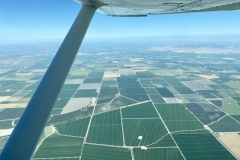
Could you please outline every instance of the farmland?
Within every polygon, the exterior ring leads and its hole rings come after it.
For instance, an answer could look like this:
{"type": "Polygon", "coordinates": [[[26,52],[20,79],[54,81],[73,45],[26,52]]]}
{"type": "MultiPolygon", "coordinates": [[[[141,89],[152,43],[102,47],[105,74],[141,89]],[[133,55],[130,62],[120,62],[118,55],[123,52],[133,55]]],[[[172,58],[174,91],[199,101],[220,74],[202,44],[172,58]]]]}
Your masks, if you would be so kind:
{"type": "Polygon", "coordinates": [[[55,134],[54,134],[45,139],[36,153],[35,152],[34,158],[43,158],[47,157],[51,158],[56,157],[79,157],[80,155],[80,150],[77,148],[81,148],[83,140],[82,138],[70,137],[66,136],[62,136],[55,134]],[[69,147],[65,148],[65,146],[66,145],[69,147]]]}
{"type": "MultiPolygon", "coordinates": [[[[236,140],[231,137],[240,137],[240,95],[238,74],[240,74],[238,55],[234,54],[218,55],[207,54],[203,55],[154,51],[147,47],[140,50],[135,48],[124,49],[110,46],[103,48],[97,45],[93,47],[83,47],[80,51],[57,98],[47,122],[46,127],[41,137],[32,159],[37,160],[41,159],[66,160],[166,160],[200,160],[204,159],[214,160],[237,159],[238,145],[232,145],[236,140]],[[230,57],[231,60],[221,59],[230,57]],[[104,48],[104,52],[99,51],[104,48]]],[[[13,129],[18,122],[27,104],[33,95],[55,52],[50,50],[44,54],[35,54],[0,57],[0,153],[13,129]]],[[[32,49],[33,53],[40,51],[32,49]]]]}

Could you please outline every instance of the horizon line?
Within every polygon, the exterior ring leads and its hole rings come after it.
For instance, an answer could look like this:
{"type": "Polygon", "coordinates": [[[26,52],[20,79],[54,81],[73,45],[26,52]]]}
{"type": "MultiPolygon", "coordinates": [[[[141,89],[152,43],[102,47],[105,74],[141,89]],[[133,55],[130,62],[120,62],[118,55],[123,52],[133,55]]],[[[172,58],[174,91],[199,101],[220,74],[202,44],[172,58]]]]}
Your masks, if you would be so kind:
{"type": "MultiPolygon", "coordinates": [[[[164,38],[185,37],[187,38],[200,37],[212,38],[222,36],[222,37],[226,36],[230,36],[238,39],[239,42],[240,40],[240,33],[235,33],[237,34],[230,33],[232,34],[188,34],[170,35],[132,35],[114,36],[86,36],[83,41],[87,41],[91,40],[95,41],[96,40],[100,41],[100,40],[104,42],[104,41],[109,40],[119,40],[126,39],[130,40],[134,38],[162,38],[160,37],[164,38]]],[[[0,39],[0,46],[4,45],[13,44],[32,43],[54,42],[60,42],[64,40],[64,37],[57,37],[53,38],[15,38],[13,39],[9,38],[4,39],[0,39]]],[[[138,39],[136,40],[140,40],[142,39],[138,39]]],[[[183,39],[186,40],[188,39],[183,39]]]]}

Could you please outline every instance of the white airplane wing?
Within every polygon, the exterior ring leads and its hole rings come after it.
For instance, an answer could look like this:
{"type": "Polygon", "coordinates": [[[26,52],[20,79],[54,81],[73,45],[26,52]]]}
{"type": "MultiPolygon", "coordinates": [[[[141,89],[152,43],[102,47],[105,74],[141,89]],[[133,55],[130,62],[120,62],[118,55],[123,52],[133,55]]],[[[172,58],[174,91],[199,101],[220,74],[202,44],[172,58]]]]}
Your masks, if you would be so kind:
{"type": "Polygon", "coordinates": [[[99,7],[98,11],[106,15],[113,16],[143,16],[159,14],[183,13],[190,12],[197,12],[212,11],[229,10],[233,10],[240,9],[240,0],[76,0],[84,4],[85,2],[85,4],[89,3],[99,7]]]}

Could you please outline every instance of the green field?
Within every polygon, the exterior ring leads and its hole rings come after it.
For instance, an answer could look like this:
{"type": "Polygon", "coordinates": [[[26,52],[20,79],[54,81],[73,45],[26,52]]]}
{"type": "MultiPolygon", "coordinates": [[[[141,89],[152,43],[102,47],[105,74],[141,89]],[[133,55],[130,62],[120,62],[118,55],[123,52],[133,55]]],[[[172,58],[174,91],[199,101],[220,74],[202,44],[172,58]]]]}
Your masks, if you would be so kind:
{"type": "Polygon", "coordinates": [[[204,129],[203,126],[198,119],[194,117],[192,113],[182,104],[156,104],[155,106],[166,124],[168,128],[171,132],[177,132],[186,131],[204,129]]]}
{"type": "Polygon", "coordinates": [[[172,147],[176,146],[176,145],[173,140],[171,136],[169,135],[171,134],[168,134],[164,136],[160,139],[154,143],[150,145],[146,145],[146,146],[151,147],[172,147]]]}
{"type": "Polygon", "coordinates": [[[83,142],[83,138],[71,137],[67,136],[63,136],[55,134],[53,134],[44,140],[40,147],[37,151],[33,157],[36,158],[43,158],[66,157],[75,157],[80,156],[82,144],[83,142]]]}
{"type": "Polygon", "coordinates": [[[159,94],[155,88],[144,88],[147,94],[150,95],[159,95],[159,94]]]}
{"type": "Polygon", "coordinates": [[[138,87],[140,88],[120,88],[119,90],[121,95],[146,95],[146,91],[142,88],[138,87]]]}
{"type": "MultiPolygon", "coordinates": [[[[70,157],[72,158],[67,157],[69,158],[61,158],[57,157],[59,158],[50,158],[50,160],[79,160],[79,157],[74,158],[70,157]]],[[[39,158],[34,158],[31,160],[39,160],[39,158]]],[[[48,158],[44,158],[44,160],[48,160],[48,158]]],[[[42,158],[41,160],[43,160],[42,158]]]]}
{"type": "Polygon", "coordinates": [[[102,82],[102,86],[109,86],[107,87],[113,86],[117,86],[117,84],[116,80],[103,80],[102,82]]]}
{"type": "Polygon", "coordinates": [[[4,146],[8,139],[8,137],[0,137],[0,152],[1,152],[4,146]]]}
{"type": "Polygon", "coordinates": [[[71,98],[58,98],[55,103],[53,108],[57,108],[61,109],[65,107],[65,106],[68,102],[70,99],[71,98]]]}
{"type": "MultiPolygon", "coordinates": [[[[139,82],[138,82],[136,78],[129,77],[123,76],[117,78],[118,87],[121,89],[122,88],[127,90],[122,90],[126,92],[126,91],[130,91],[131,93],[133,92],[129,89],[134,88],[139,88],[139,90],[141,90],[141,86],[139,82]]],[[[142,91],[143,94],[145,91],[142,91]]],[[[134,92],[133,93],[134,95],[134,92]]]]}
{"type": "Polygon", "coordinates": [[[240,97],[240,93],[238,93],[231,89],[220,89],[219,91],[231,97],[240,97]]]}
{"type": "Polygon", "coordinates": [[[26,108],[7,108],[3,110],[0,112],[0,120],[13,119],[19,118],[22,114],[25,109],[26,108]]]}
{"type": "Polygon", "coordinates": [[[194,92],[189,88],[185,86],[181,86],[179,87],[175,86],[174,89],[175,89],[181,94],[193,94],[196,92],[194,92]]]}
{"type": "Polygon", "coordinates": [[[119,145],[119,146],[123,145],[122,125],[121,124],[120,110],[116,110],[112,111],[95,115],[92,119],[88,135],[87,140],[87,142],[92,143],[102,144],[115,145],[119,145]]]}
{"type": "Polygon", "coordinates": [[[186,159],[203,160],[235,160],[235,158],[217,141],[215,137],[210,134],[178,134],[173,136],[176,142],[180,148],[186,158],[186,159]]]}
{"type": "Polygon", "coordinates": [[[88,97],[97,97],[98,93],[97,94],[96,89],[85,89],[81,90],[77,90],[75,94],[74,93],[73,98],[88,97]]]}
{"type": "Polygon", "coordinates": [[[75,89],[67,90],[69,89],[65,90],[61,90],[61,92],[60,92],[58,97],[61,98],[71,98],[74,94],[76,91],[75,89]]]}
{"type": "Polygon", "coordinates": [[[127,95],[121,95],[128,98],[132,100],[140,102],[149,100],[149,98],[147,94],[144,94],[140,95],[142,94],[136,95],[131,95],[125,94],[127,95]]]}
{"type": "Polygon", "coordinates": [[[230,81],[226,83],[225,84],[235,89],[236,88],[240,88],[240,84],[239,81],[230,81]]]}
{"type": "Polygon", "coordinates": [[[223,105],[221,100],[211,100],[209,101],[218,107],[222,107],[223,105]]]}
{"type": "Polygon", "coordinates": [[[85,136],[89,122],[90,118],[88,117],[86,118],[85,118],[77,120],[66,122],[55,125],[59,133],[60,134],[65,135],[76,136],[85,137],[85,136]]]}
{"type": "Polygon", "coordinates": [[[35,83],[31,85],[24,89],[27,90],[35,90],[38,86],[38,84],[35,84],[35,83]]]}
{"type": "Polygon", "coordinates": [[[174,98],[175,96],[165,87],[161,88],[157,87],[156,89],[162,97],[167,98],[174,98]]]}
{"type": "Polygon", "coordinates": [[[91,115],[93,111],[93,107],[87,107],[87,111],[78,110],[76,111],[64,114],[57,115],[53,115],[49,120],[47,123],[49,126],[49,124],[53,124],[67,121],[75,120],[76,118],[80,118],[85,117],[91,115]]]}
{"type": "Polygon", "coordinates": [[[159,95],[149,95],[150,98],[154,104],[162,103],[166,103],[165,102],[162,97],[158,94],[159,95]]]}
{"type": "Polygon", "coordinates": [[[116,125],[114,124],[119,125],[121,125],[121,123],[120,110],[118,109],[119,110],[115,110],[100,114],[95,115],[92,119],[91,124],[92,125],[116,125]]]}
{"type": "MultiPolygon", "coordinates": [[[[240,50],[236,45],[210,44],[194,41],[194,45],[180,38],[181,44],[171,42],[167,40],[162,43],[152,43],[151,37],[148,43],[141,44],[137,41],[129,44],[127,39],[123,39],[126,44],[112,42],[106,43],[87,42],[81,47],[62,87],[51,112],[46,125],[35,150],[33,160],[184,160],[231,160],[235,151],[229,149],[236,149],[236,159],[239,147],[233,143],[223,146],[225,138],[231,142],[238,142],[235,138],[240,132],[240,86],[239,53],[222,54],[223,50],[232,51],[240,50]],[[197,49],[208,54],[197,54],[184,52],[188,50],[197,49]],[[212,54],[207,52],[215,49],[221,53],[212,54]]],[[[51,48],[52,43],[32,45],[4,45],[0,47],[0,70],[0,153],[12,130],[19,121],[20,117],[39,84],[55,53],[58,45],[54,43],[51,48]]],[[[175,5],[175,1],[164,5],[168,7],[175,5]]],[[[144,5],[148,5],[148,1],[144,1],[144,5]]],[[[45,98],[52,96],[45,94],[45,98]]]]}
{"type": "MultiPolygon", "coordinates": [[[[156,86],[151,83],[141,83],[141,84],[144,89],[147,88],[152,88],[156,86]]],[[[146,89],[145,91],[147,92],[146,89]]]]}
{"type": "Polygon", "coordinates": [[[131,106],[132,107],[127,107],[122,109],[122,118],[157,118],[159,117],[151,102],[145,102],[147,103],[143,103],[131,106]]]}
{"type": "Polygon", "coordinates": [[[167,83],[174,87],[184,87],[186,86],[182,84],[178,79],[174,77],[175,78],[168,78],[164,80],[168,82],[167,83]]]}
{"type": "Polygon", "coordinates": [[[89,143],[103,144],[112,145],[122,146],[123,144],[122,127],[121,125],[114,124],[108,124],[106,125],[91,125],[88,133],[87,140],[85,140],[89,143]]]}
{"type": "Polygon", "coordinates": [[[240,115],[231,115],[233,118],[239,122],[240,122],[240,115]]]}
{"type": "Polygon", "coordinates": [[[100,92],[99,97],[108,97],[114,95],[116,95],[118,92],[118,88],[116,87],[112,87],[104,86],[103,88],[102,86],[100,92]]]}
{"type": "Polygon", "coordinates": [[[102,78],[104,74],[104,72],[102,70],[98,69],[99,70],[94,70],[89,73],[87,77],[88,78],[102,78]]]}
{"type": "Polygon", "coordinates": [[[12,124],[13,120],[7,120],[5,121],[0,121],[0,129],[9,129],[14,127],[12,124]]]}
{"type": "MultiPolygon", "coordinates": [[[[80,84],[64,84],[62,88],[63,89],[68,90],[66,89],[71,90],[75,90],[73,89],[77,90],[79,88],[80,84]]],[[[78,79],[79,76],[70,76],[69,79],[78,79]]]]}
{"type": "Polygon", "coordinates": [[[136,72],[137,77],[140,78],[152,78],[156,77],[156,75],[149,71],[143,71],[139,72],[136,72]]]}
{"type": "MultiPolygon", "coordinates": [[[[83,79],[87,76],[85,75],[76,75],[72,74],[72,75],[67,78],[70,79],[83,79]]],[[[72,84],[75,85],[77,84],[72,84]]],[[[79,86],[79,85],[78,84],[78,86],[79,86]]]]}
{"type": "Polygon", "coordinates": [[[240,97],[231,97],[234,99],[239,102],[237,103],[240,103],[240,97]]]}
{"type": "Polygon", "coordinates": [[[83,147],[83,151],[82,153],[81,160],[131,160],[131,154],[129,149],[124,148],[101,146],[97,145],[93,145],[85,144],[83,147]]]}
{"type": "Polygon", "coordinates": [[[217,98],[217,96],[212,94],[212,93],[209,92],[209,90],[200,90],[196,92],[205,98],[217,98]]]}
{"type": "Polygon", "coordinates": [[[146,150],[145,150],[139,148],[135,148],[133,149],[134,155],[135,160],[184,160],[184,159],[180,152],[177,148],[149,148],[146,150]]]}
{"type": "Polygon", "coordinates": [[[218,121],[208,126],[215,132],[240,132],[240,125],[237,121],[233,119],[228,116],[225,117],[218,121]]]}
{"type": "Polygon", "coordinates": [[[167,134],[167,131],[162,122],[160,119],[123,119],[123,127],[125,140],[125,144],[128,146],[139,146],[137,145],[143,146],[150,145],[156,142],[162,138],[167,134]],[[142,136],[142,140],[137,139],[139,138],[137,137],[142,136]]]}
{"type": "Polygon", "coordinates": [[[85,83],[101,83],[102,79],[103,78],[87,78],[89,77],[85,78],[86,79],[82,82],[85,83]]]}

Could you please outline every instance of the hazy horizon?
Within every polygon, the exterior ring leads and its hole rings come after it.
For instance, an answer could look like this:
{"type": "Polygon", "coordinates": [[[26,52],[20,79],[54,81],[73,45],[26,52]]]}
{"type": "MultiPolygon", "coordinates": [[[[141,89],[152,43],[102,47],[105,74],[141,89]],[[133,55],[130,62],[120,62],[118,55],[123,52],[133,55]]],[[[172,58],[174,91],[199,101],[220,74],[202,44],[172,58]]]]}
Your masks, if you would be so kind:
{"type": "MultiPolygon", "coordinates": [[[[168,35],[158,36],[160,35],[155,36],[151,35],[147,36],[140,36],[142,35],[136,36],[127,36],[99,37],[85,37],[83,41],[83,43],[95,42],[102,43],[106,43],[117,42],[121,43],[130,42],[153,43],[153,44],[161,42],[166,43],[178,43],[197,42],[224,43],[239,43],[240,41],[240,34],[217,34],[213,35],[209,34],[210,35],[168,35]]],[[[60,38],[44,39],[30,39],[26,38],[18,39],[4,39],[4,37],[0,38],[0,46],[15,44],[22,44],[43,43],[57,43],[61,44],[62,40],[63,41],[64,37],[60,38]]]]}

